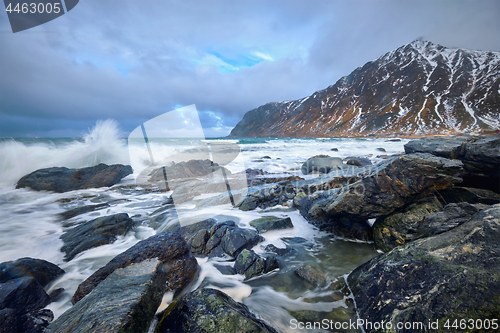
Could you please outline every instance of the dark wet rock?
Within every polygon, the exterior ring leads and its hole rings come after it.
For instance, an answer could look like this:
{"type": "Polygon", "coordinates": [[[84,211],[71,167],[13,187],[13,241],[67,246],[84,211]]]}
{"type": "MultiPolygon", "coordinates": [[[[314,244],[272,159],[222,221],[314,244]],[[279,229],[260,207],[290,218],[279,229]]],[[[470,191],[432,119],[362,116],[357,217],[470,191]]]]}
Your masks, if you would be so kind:
{"type": "Polygon", "coordinates": [[[442,157],[450,159],[457,159],[461,155],[462,145],[471,140],[471,138],[467,136],[461,136],[459,137],[432,137],[413,140],[407,143],[404,147],[407,154],[414,153],[429,153],[433,155],[442,157]]]}
{"type": "Polygon", "coordinates": [[[146,331],[160,303],[165,290],[168,269],[159,259],[148,259],[139,263],[135,263],[123,268],[117,269],[103,280],[92,292],[64,313],[47,328],[48,332],[58,333],[83,332],[126,332],[133,333],[146,331]]]}
{"type": "Polygon", "coordinates": [[[331,148],[331,151],[335,151],[338,152],[338,148],[331,148]]]}
{"type": "Polygon", "coordinates": [[[388,139],[390,140],[386,140],[386,142],[399,142],[402,140],[400,139],[388,139]]]}
{"type": "Polygon", "coordinates": [[[272,216],[267,216],[251,221],[250,224],[252,227],[256,228],[259,233],[264,233],[271,230],[278,230],[282,229],[293,228],[292,220],[288,217],[284,218],[280,218],[272,216]]]}
{"type": "Polygon", "coordinates": [[[241,250],[246,249],[250,249],[263,239],[255,230],[245,229],[237,227],[234,221],[227,221],[218,223],[213,219],[208,219],[203,221],[184,226],[176,225],[171,226],[168,230],[180,233],[184,238],[189,247],[191,252],[196,255],[214,257],[222,257],[226,254],[234,258],[238,255],[241,250]]]}
{"type": "Polygon", "coordinates": [[[320,156],[318,157],[314,157],[310,158],[302,165],[301,170],[303,174],[307,175],[315,172],[320,173],[324,173],[322,174],[328,173],[333,169],[335,169],[343,164],[342,159],[337,157],[320,156]]]}
{"type": "Polygon", "coordinates": [[[131,264],[141,262],[147,259],[151,259],[158,258],[161,262],[165,264],[164,270],[166,273],[167,291],[179,292],[189,283],[197,271],[198,267],[197,261],[190,252],[184,240],[179,234],[165,232],[150,237],[141,241],[132,247],[118,255],[79,285],[72,299],[72,303],[75,304],[88,294],[113,272],[117,269],[124,268],[131,264]]]}
{"type": "Polygon", "coordinates": [[[368,219],[391,214],[396,210],[430,194],[435,191],[449,187],[461,181],[460,177],[463,171],[461,162],[434,156],[430,154],[415,153],[396,157],[378,164],[371,173],[349,186],[323,191],[318,191],[309,196],[305,196],[296,202],[302,215],[320,228],[334,231],[341,220],[343,225],[348,226],[353,223],[362,224],[368,219]]]}
{"type": "Polygon", "coordinates": [[[85,213],[94,211],[109,207],[110,207],[108,203],[104,203],[102,204],[92,205],[88,205],[81,207],[76,208],[69,210],[65,211],[59,215],[64,219],[69,219],[78,215],[84,214],[85,213]]]}
{"type": "Polygon", "coordinates": [[[235,257],[244,249],[250,249],[262,240],[262,237],[260,236],[253,230],[232,227],[228,227],[221,240],[220,245],[224,252],[233,257],[235,257]]]}
{"type": "Polygon", "coordinates": [[[305,179],[298,176],[276,177],[272,177],[268,175],[269,176],[261,177],[248,177],[247,180],[247,186],[252,187],[268,184],[277,183],[284,181],[293,182],[299,181],[303,181],[305,179]]]}
{"type": "Polygon", "coordinates": [[[376,247],[382,251],[387,252],[398,246],[403,245],[420,237],[417,230],[422,222],[429,214],[443,210],[442,204],[437,199],[434,195],[404,207],[401,211],[395,212],[385,217],[381,217],[377,219],[373,226],[373,237],[376,247]]]}
{"type": "Polygon", "coordinates": [[[351,158],[347,158],[346,164],[348,165],[352,165],[360,167],[369,166],[367,165],[372,165],[372,163],[369,158],[353,157],[349,157],[351,158]]]}
{"type": "Polygon", "coordinates": [[[394,328],[398,322],[426,322],[439,320],[441,328],[446,320],[476,319],[497,318],[500,312],[500,238],[500,203],[476,214],[468,221],[448,231],[435,236],[417,240],[373,259],[354,270],[348,277],[348,282],[355,298],[360,318],[372,322],[391,322],[394,328]]]}
{"type": "Polygon", "coordinates": [[[376,148],[377,151],[386,152],[386,149],[384,148],[376,148]]]}
{"type": "Polygon", "coordinates": [[[60,300],[61,299],[63,294],[64,294],[65,290],[64,288],[57,288],[53,290],[49,293],[49,296],[52,302],[56,302],[60,300]]]}
{"type": "Polygon", "coordinates": [[[46,285],[58,276],[64,272],[56,266],[43,260],[27,258],[23,258],[12,262],[5,262],[1,264],[0,303],[0,333],[26,332],[41,333],[53,318],[53,312],[43,308],[49,304],[51,300],[44,290],[42,285],[38,281],[46,285]],[[43,272],[42,269],[47,269],[47,272],[43,272]]]}
{"type": "Polygon", "coordinates": [[[42,309],[37,311],[26,313],[10,308],[0,309],[0,333],[14,333],[18,332],[29,333],[46,333],[45,329],[54,318],[53,312],[47,309],[42,309]]]}
{"type": "Polygon", "coordinates": [[[470,220],[474,214],[489,206],[478,204],[474,205],[464,202],[460,203],[454,203],[446,205],[442,211],[437,212],[427,215],[423,221],[418,224],[417,235],[420,238],[436,235],[448,231],[470,220]]]}
{"type": "Polygon", "coordinates": [[[47,286],[51,282],[66,272],[56,265],[42,259],[22,258],[13,261],[4,262],[0,264],[0,283],[3,283],[12,279],[23,277],[32,277],[43,287],[47,286]]]}
{"type": "Polygon", "coordinates": [[[217,170],[224,169],[227,175],[231,174],[230,171],[223,167],[222,167],[208,159],[204,160],[190,160],[186,162],[182,162],[176,163],[170,166],[154,169],[149,175],[148,181],[153,182],[165,182],[164,172],[169,177],[168,181],[175,179],[181,179],[186,178],[199,177],[207,175],[217,170]]]}
{"type": "Polygon", "coordinates": [[[264,209],[270,207],[283,204],[293,199],[296,194],[296,190],[291,181],[284,181],[276,184],[259,187],[255,187],[249,188],[248,194],[239,206],[240,209],[244,211],[252,210],[256,208],[264,209]]]}
{"type": "Polygon", "coordinates": [[[284,248],[279,248],[272,244],[268,244],[265,248],[265,251],[268,252],[273,253],[279,256],[284,256],[289,255],[294,253],[295,251],[292,247],[288,246],[287,246],[284,248]]]}
{"type": "Polygon", "coordinates": [[[271,157],[266,155],[266,156],[261,157],[261,159],[271,159],[271,157]]]}
{"type": "Polygon", "coordinates": [[[295,270],[294,273],[296,276],[308,283],[314,288],[319,287],[326,287],[327,281],[325,275],[318,269],[310,265],[305,265],[295,270]]]}
{"type": "Polygon", "coordinates": [[[132,173],[132,167],[118,164],[108,166],[102,163],[96,166],[78,169],[69,169],[65,167],[56,167],[37,170],[21,178],[18,182],[16,188],[23,188],[28,187],[34,190],[39,191],[43,190],[48,191],[52,191],[60,193],[74,190],[92,188],[105,187],[109,187],[117,183],[123,178],[132,173]]]}
{"type": "Polygon", "coordinates": [[[500,203],[500,194],[494,192],[489,190],[475,188],[454,186],[437,192],[437,196],[444,205],[451,203],[466,202],[472,204],[481,204],[492,205],[500,203]]]}
{"type": "Polygon", "coordinates": [[[224,265],[214,264],[214,267],[218,269],[223,275],[232,275],[234,274],[233,267],[226,265],[224,265]]]}
{"type": "Polygon", "coordinates": [[[268,332],[276,333],[276,330],[252,314],[244,304],[236,302],[227,295],[220,291],[212,289],[204,288],[187,294],[171,303],[167,309],[162,313],[161,318],[155,333],[180,332],[216,333],[237,332],[247,333],[268,332]]]}
{"type": "Polygon", "coordinates": [[[461,137],[437,138],[424,138],[419,140],[411,141],[404,146],[407,153],[418,152],[427,152],[437,156],[443,156],[449,158],[459,159],[463,162],[465,172],[461,186],[482,188],[494,191],[500,194],[500,135],[492,135],[484,137],[471,137],[467,136],[461,137]]]}
{"type": "Polygon", "coordinates": [[[134,221],[129,218],[128,214],[123,213],[102,217],[86,222],[64,232],[60,237],[63,241],[64,245],[61,249],[61,251],[66,253],[65,257],[65,261],[70,261],[79,253],[92,248],[106,244],[113,243],[119,235],[124,235],[131,230],[134,225],[134,221]]]}
{"type": "Polygon", "coordinates": [[[9,308],[26,313],[27,312],[31,312],[39,310],[43,308],[51,302],[50,297],[45,292],[42,286],[32,277],[20,277],[22,278],[12,279],[0,284],[0,309],[9,308]]]}
{"type": "Polygon", "coordinates": [[[278,261],[275,256],[271,255],[266,258],[258,255],[252,250],[245,249],[240,252],[236,258],[234,266],[234,272],[237,274],[241,274],[245,275],[246,280],[258,275],[262,274],[267,273],[279,267],[278,261]]]}

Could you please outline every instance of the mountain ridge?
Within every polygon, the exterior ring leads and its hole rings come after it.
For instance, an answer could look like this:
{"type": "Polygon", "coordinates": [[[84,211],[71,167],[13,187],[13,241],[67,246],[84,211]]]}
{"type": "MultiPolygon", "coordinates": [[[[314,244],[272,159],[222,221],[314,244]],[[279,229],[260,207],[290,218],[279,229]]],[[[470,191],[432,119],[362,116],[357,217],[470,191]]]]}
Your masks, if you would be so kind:
{"type": "Polygon", "coordinates": [[[500,107],[500,52],[449,48],[423,40],[417,39],[357,68],[348,75],[341,78],[336,83],[299,100],[267,103],[247,112],[228,137],[341,137],[375,135],[383,136],[392,134],[405,135],[453,134],[479,131],[489,128],[500,128],[500,107]]]}

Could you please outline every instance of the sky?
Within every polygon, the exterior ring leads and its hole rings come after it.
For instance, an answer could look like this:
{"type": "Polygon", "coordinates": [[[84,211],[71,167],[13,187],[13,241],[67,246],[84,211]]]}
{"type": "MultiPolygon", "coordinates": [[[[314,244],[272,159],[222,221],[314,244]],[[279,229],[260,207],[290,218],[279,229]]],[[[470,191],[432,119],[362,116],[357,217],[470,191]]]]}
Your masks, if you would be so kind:
{"type": "Polygon", "coordinates": [[[329,86],[358,67],[394,49],[420,38],[449,47],[495,51],[500,51],[500,0],[467,1],[457,0],[410,1],[264,0],[242,1],[82,0],[70,12],[45,24],[13,34],[5,11],[0,13],[0,137],[80,137],[100,120],[115,119],[125,137],[138,126],[169,111],[195,104],[205,137],[225,137],[246,112],[268,102],[299,99],[329,86]]]}

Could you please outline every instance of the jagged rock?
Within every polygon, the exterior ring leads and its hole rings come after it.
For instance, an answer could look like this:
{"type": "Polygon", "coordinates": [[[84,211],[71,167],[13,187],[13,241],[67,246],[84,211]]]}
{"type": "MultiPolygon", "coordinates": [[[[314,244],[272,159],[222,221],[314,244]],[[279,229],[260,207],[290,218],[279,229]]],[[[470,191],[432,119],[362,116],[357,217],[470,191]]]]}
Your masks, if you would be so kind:
{"type": "Polygon", "coordinates": [[[373,237],[377,248],[387,252],[398,246],[400,246],[418,238],[417,230],[421,222],[431,213],[440,211],[444,208],[434,195],[409,205],[401,211],[393,213],[385,217],[378,218],[373,226],[373,237]]]}
{"type": "Polygon", "coordinates": [[[237,332],[247,333],[268,332],[276,333],[276,330],[252,314],[244,304],[238,303],[222,292],[217,290],[205,288],[187,294],[171,303],[161,316],[160,321],[154,333],[181,332],[216,333],[237,332]]]}
{"type": "Polygon", "coordinates": [[[360,167],[369,166],[367,165],[372,165],[372,163],[369,158],[353,157],[348,157],[346,163],[348,165],[352,165],[360,167]]]}
{"type": "Polygon", "coordinates": [[[167,291],[173,291],[178,292],[184,288],[190,281],[197,271],[198,265],[196,260],[191,254],[184,240],[179,234],[166,232],[155,235],[143,240],[114,258],[107,264],[99,269],[79,285],[72,299],[72,303],[75,304],[88,294],[108,276],[117,269],[126,267],[131,264],[141,262],[147,259],[152,259],[157,258],[166,265],[164,270],[166,273],[167,291]]]}
{"type": "Polygon", "coordinates": [[[226,254],[234,258],[238,255],[241,250],[246,249],[250,249],[263,239],[256,231],[237,227],[234,221],[227,221],[219,223],[213,219],[208,219],[203,221],[187,225],[181,227],[178,223],[168,228],[168,231],[180,233],[186,241],[192,253],[197,255],[213,257],[220,257],[226,254]]]}
{"type": "Polygon", "coordinates": [[[0,283],[3,283],[12,279],[23,277],[32,277],[43,287],[47,286],[51,282],[66,272],[56,265],[42,259],[22,258],[13,261],[4,262],[0,264],[0,283]]]}
{"type": "Polygon", "coordinates": [[[128,214],[122,213],[109,216],[102,217],[86,222],[64,232],[60,237],[63,241],[64,245],[61,249],[61,251],[66,253],[65,257],[65,261],[70,261],[79,253],[84,251],[101,245],[113,243],[117,238],[118,235],[124,235],[134,227],[134,221],[129,218],[128,214]]]}
{"type": "Polygon", "coordinates": [[[234,273],[239,274],[244,274],[246,280],[258,275],[262,274],[267,273],[279,267],[276,257],[271,255],[266,258],[261,257],[252,250],[245,249],[240,252],[236,258],[234,266],[234,273]]]}
{"type": "Polygon", "coordinates": [[[462,186],[467,187],[475,187],[487,189],[500,193],[500,135],[492,135],[485,137],[470,137],[430,138],[425,138],[410,142],[405,145],[405,152],[409,153],[418,152],[425,152],[444,157],[458,159],[463,162],[465,172],[463,179],[462,186]]]}
{"type": "MultiPolygon", "coordinates": [[[[26,332],[35,333],[42,333],[44,329],[54,317],[52,311],[43,308],[48,305],[51,301],[50,297],[46,294],[42,286],[38,283],[34,277],[28,276],[23,276],[10,279],[0,284],[0,333],[26,332]]],[[[13,273],[18,274],[18,271],[14,270],[13,273]]]]}
{"type": "Polygon", "coordinates": [[[362,225],[368,219],[391,214],[395,210],[426,196],[437,190],[449,187],[461,181],[460,177],[463,171],[461,162],[456,160],[450,160],[428,154],[417,153],[394,157],[379,164],[373,169],[371,173],[352,184],[344,187],[323,191],[318,191],[309,196],[305,196],[296,202],[301,214],[320,228],[333,231],[341,223],[349,229],[349,224],[357,223],[362,225]]]}
{"type": "Polygon", "coordinates": [[[45,329],[54,318],[52,311],[45,309],[38,310],[33,312],[25,313],[19,311],[11,308],[0,309],[0,333],[12,333],[16,332],[35,333],[46,333],[45,329]]]}
{"type": "Polygon", "coordinates": [[[139,263],[133,263],[124,268],[117,269],[108,276],[87,296],[65,312],[48,327],[47,331],[51,333],[94,332],[114,332],[133,333],[146,331],[160,303],[165,290],[168,269],[160,260],[156,259],[147,259],[139,263]]]}
{"type": "Polygon", "coordinates": [[[69,210],[65,211],[59,215],[64,219],[69,219],[78,215],[109,207],[110,207],[108,203],[104,203],[102,204],[92,205],[88,205],[81,207],[76,208],[69,210]]]}
{"type": "Polygon", "coordinates": [[[109,187],[117,183],[123,178],[133,172],[131,166],[126,166],[118,164],[108,166],[102,163],[96,166],[78,169],[69,169],[65,167],[56,167],[37,170],[21,178],[18,182],[16,188],[23,188],[28,187],[34,190],[39,191],[43,190],[48,191],[52,191],[60,193],[80,189],[103,187],[109,187]]]}
{"type": "Polygon", "coordinates": [[[252,227],[256,228],[259,233],[264,233],[271,230],[278,230],[282,229],[293,228],[292,220],[288,217],[284,218],[280,218],[272,216],[267,216],[251,221],[250,224],[252,227]]]}
{"type": "Polygon", "coordinates": [[[320,173],[324,173],[322,174],[329,173],[333,169],[335,169],[343,164],[342,158],[334,157],[323,156],[319,156],[310,158],[302,165],[301,169],[302,173],[306,175],[315,172],[320,173]]]}
{"type": "MultiPolygon", "coordinates": [[[[498,258],[500,254],[500,203],[473,215],[472,219],[453,229],[435,236],[417,240],[373,259],[354,270],[347,279],[356,301],[359,317],[365,321],[378,322],[391,322],[394,328],[398,322],[432,322],[439,320],[441,329],[447,319],[451,319],[450,326],[454,320],[497,318],[500,312],[500,262],[498,258]]],[[[367,332],[375,332],[376,330],[364,327],[367,332]]],[[[382,333],[391,330],[377,330],[382,333]]]]}
{"type": "Polygon", "coordinates": [[[256,208],[264,209],[273,206],[282,204],[293,199],[296,194],[296,190],[293,184],[289,181],[284,181],[279,183],[267,186],[249,188],[248,194],[238,207],[244,211],[252,210],[256,208]]]}
{"type": "Polygon", "coordinates": [[[404,145],[404,149],[407,154],[414,153],[429,153],[433,155],[442,157],[450,159],[457,159],[461,155],[462,145],[471,140],[471,137],[467,136],[459,136],[457,137],[429,137],[411,141],[404,145]]]}
{"type": "Polygon", "coordinates": [[[326,277],[324,275],[320,270],[310,265],[305,265],[295,270],[294,273],[296,276],[305,281],[314,287],[314,288],[319,287],[325,287],[327,283],[326,277]]]}
{"type": "Polygon", "coordinates": [[[173,165],[155,169],[149,174],[149,181],[152,182],[165,181],[164,172],[168,177],[167,181],[174,179],[190,178],[204,176],[216,171],[222,168],[226,173],[226,175],[230,175],[232,173],[224,167],[222,167],[208,159],[204,160],[191,160],[184,162],[174,163],[173,165]]]}
{"type": "Polygon", "coordinates": [[[32,277],[19,277],[21,278],[12,279],[0,284],[0,309],[9,308],[25,313],[30,312],[37,311],[43,308],[51,302],[50,297],[45,292],[42,286],[32,277]]]}
{"type": "Polygon", "coordinates": [[[500,203],[500,194],[488,190],[482,189],[455,186],[438,191],[438,197],[444,205],[451,203],[466,202],[472,204],[482,204],[491,205],[495,204],[500,203]]]}
{"type": "Polygon", "coordinates": [[[432,213],[426,216],[424,220],[419,223],[416,232],[418,238],[428,237],[442,233],[452,229],[470,220],[474,214],[488,206],[479,204],[474,205],[464,202],[460,203],[454,203],[446,205],[442,211],[432,213]]]}

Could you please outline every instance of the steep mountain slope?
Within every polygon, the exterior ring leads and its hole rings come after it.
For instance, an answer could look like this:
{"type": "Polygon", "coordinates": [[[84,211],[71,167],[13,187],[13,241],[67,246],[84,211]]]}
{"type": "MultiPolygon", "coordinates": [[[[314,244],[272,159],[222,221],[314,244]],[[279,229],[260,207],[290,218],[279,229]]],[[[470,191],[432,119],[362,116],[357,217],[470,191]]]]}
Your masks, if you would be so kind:
{"type": "Polygon", "coordinates": [[[400,134],[458,133],[500,127],[500,52],[491,52],[448,48],[426,41],[416,40],[358,68],[329,87],[300,100],[268,103],[246,113],[243,118],[230,133],[230,137],[319,137],[400,134]]]}

